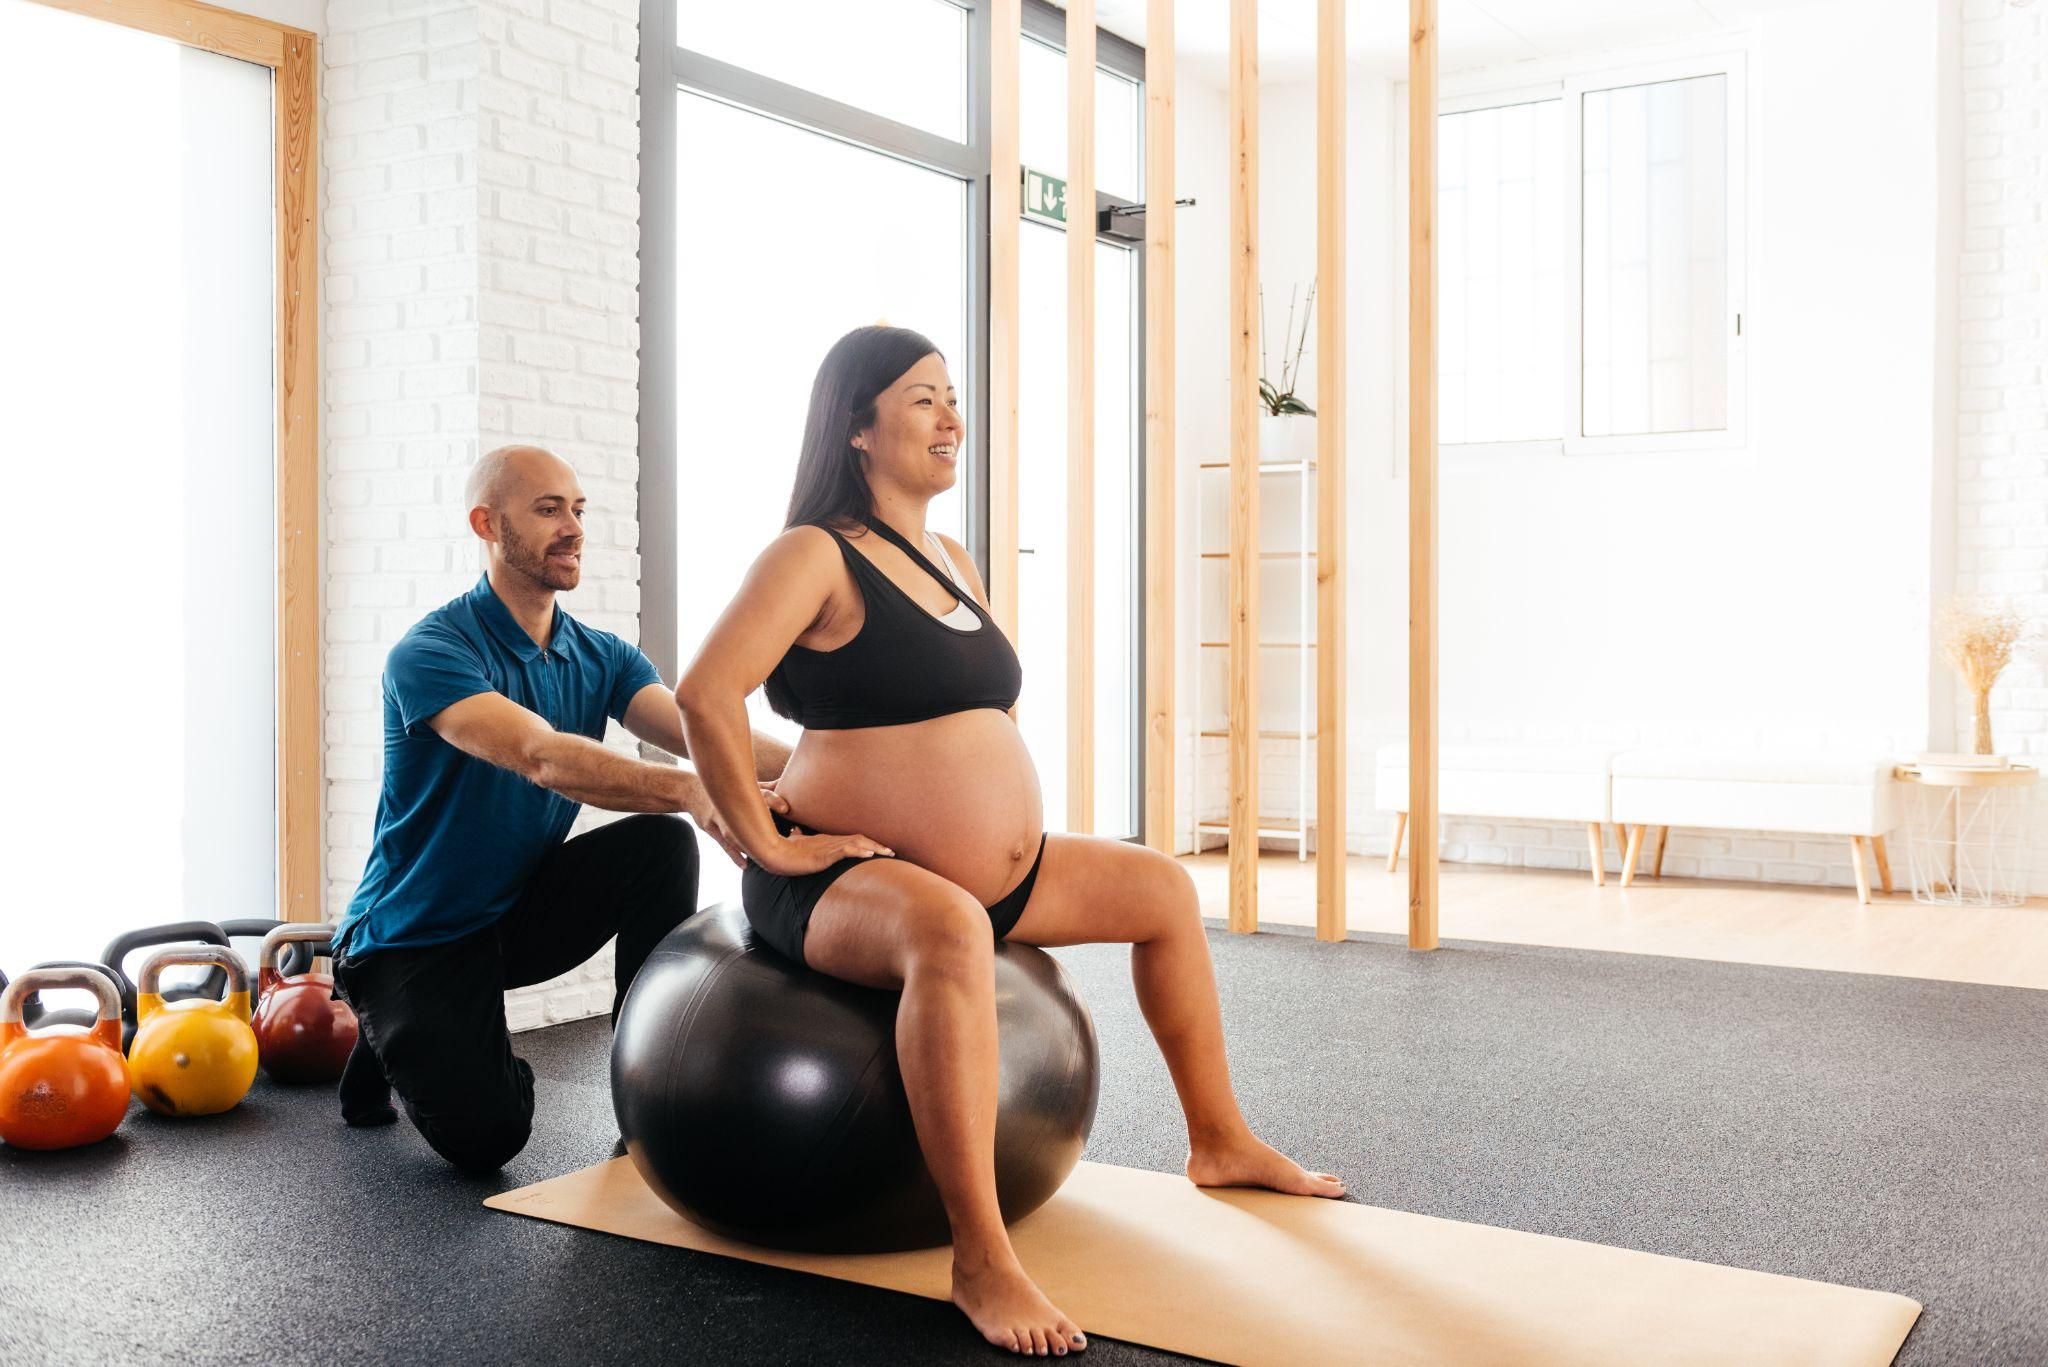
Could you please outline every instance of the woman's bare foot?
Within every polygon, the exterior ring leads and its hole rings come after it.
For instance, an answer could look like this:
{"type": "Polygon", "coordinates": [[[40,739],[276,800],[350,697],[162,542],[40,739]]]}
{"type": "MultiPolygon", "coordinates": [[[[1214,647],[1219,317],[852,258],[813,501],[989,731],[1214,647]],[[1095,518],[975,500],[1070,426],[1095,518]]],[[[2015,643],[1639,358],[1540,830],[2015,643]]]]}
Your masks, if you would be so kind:
{"type": "Polygon", "coordinates": [[[952,1272],[952,1302],[964,1312],[989,1343],[1029,1356],[1062,1356],[1085,1349],[1087,1341],[1077,1326],[1054,1306],[1030,1279],[1014,1256],[977,1259],[955,1256],[952,1272]]]}
{"type": "Polygon", "coordinates": [[[1196,1185],[1207,1187],[1259,1187],[1289,1194],[1334,1198],[1346,1194],[1341,1180],[1330,1174],[1309,1172],[1247,1131],[1234,1138],[1197,1144],[1186,1161],[1186,1174],[1196,1185]]]}

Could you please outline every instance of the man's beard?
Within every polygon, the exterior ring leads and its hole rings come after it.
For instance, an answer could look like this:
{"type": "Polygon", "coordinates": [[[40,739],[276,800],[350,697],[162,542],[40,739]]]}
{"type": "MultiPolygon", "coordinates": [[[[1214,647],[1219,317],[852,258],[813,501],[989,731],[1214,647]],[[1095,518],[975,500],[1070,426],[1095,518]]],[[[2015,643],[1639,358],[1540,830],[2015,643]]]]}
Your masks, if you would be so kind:
{"type": "MultiPolygon", "coordinates": [[[[555,591],[568,591],[576,588],[580,580],[580,563],[572,566],[558,566],[548,560],[546,550],[537,553],[508,523],[503,527],[501,535],[504,558],[508,567],[555,591]]],[[[582,538],[552,539],[547,543],[547,549],[562,546],[580,550],[582,538]]]]}

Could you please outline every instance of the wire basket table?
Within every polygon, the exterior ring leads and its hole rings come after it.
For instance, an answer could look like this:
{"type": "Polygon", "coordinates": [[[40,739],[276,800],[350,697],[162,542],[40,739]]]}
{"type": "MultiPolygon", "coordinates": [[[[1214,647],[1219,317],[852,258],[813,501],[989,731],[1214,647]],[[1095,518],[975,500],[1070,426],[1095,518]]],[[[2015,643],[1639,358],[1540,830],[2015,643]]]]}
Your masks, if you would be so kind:
{"type": "Polygon", "coordinates": [[[2029,808],[2040,770],[2018,765],[2002,769],[1907,764],[1896,767],[1895,778],[1909,786],[1912,794],[1907,841],[1913,897],[1917,902],[1949,906],[2017,906],[2026,899],[2029,856],[2029,808]]]}

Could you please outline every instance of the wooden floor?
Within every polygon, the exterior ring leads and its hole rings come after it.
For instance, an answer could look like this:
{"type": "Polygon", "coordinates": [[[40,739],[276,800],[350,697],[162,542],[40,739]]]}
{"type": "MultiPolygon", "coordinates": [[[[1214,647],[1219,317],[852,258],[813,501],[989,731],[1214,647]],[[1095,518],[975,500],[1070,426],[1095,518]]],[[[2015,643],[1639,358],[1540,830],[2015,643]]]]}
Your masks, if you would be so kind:
{"type": "MultiPolygon", "coordinates": [[[[1639,879],[1625,891],[1612,871],[1605,887],[1594,887],[1589,873],[1441,864],[1439,917],[1441,938],[1515,943],[1901,976],[2048,990],[2048,903],[2038,898],[2016,908],[1948,908],[1917,904],[1903,888],[1890,896],[1873,887],[1871,906],[1859,906],[1853,890],[1675,878],[1639,879]]],[[[1348,929],[1406,935],[1408,872],[1388,873],[1384,858],[1353,857],[1349,868],[1348,929]]],[[[1260,859],[1259,911],[1262,924],[1314,925],[1314,863],[1270,852],[1260,859]]],[[[1227,857],[1216,852],[1181,858],[1197,884],[1205,916],[1224,918],[1227,904],[1227,857]]]]}

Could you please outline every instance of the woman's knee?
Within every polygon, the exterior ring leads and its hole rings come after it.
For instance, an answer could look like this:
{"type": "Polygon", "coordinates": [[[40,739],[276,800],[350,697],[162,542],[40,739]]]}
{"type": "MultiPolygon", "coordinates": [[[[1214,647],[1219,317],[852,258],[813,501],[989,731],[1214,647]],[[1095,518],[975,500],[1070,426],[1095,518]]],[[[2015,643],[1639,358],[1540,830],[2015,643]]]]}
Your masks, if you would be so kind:
{"type": "Polygon", "coordinates": [[[920,891],[903,917],[905,970],[961,974],[983,971],[993,957],[994,938],[986,910],[961,888],[950,886],[920,891]]]}
{"type": "Polygon", "coordinates": [[[1202,933],[1199,895],[1191,875],[1178,861],[1164,854],[1148,849],[1144,851],[1143,884],[1147,895],[1145,899],[1156,934],[1202,933]]]}

